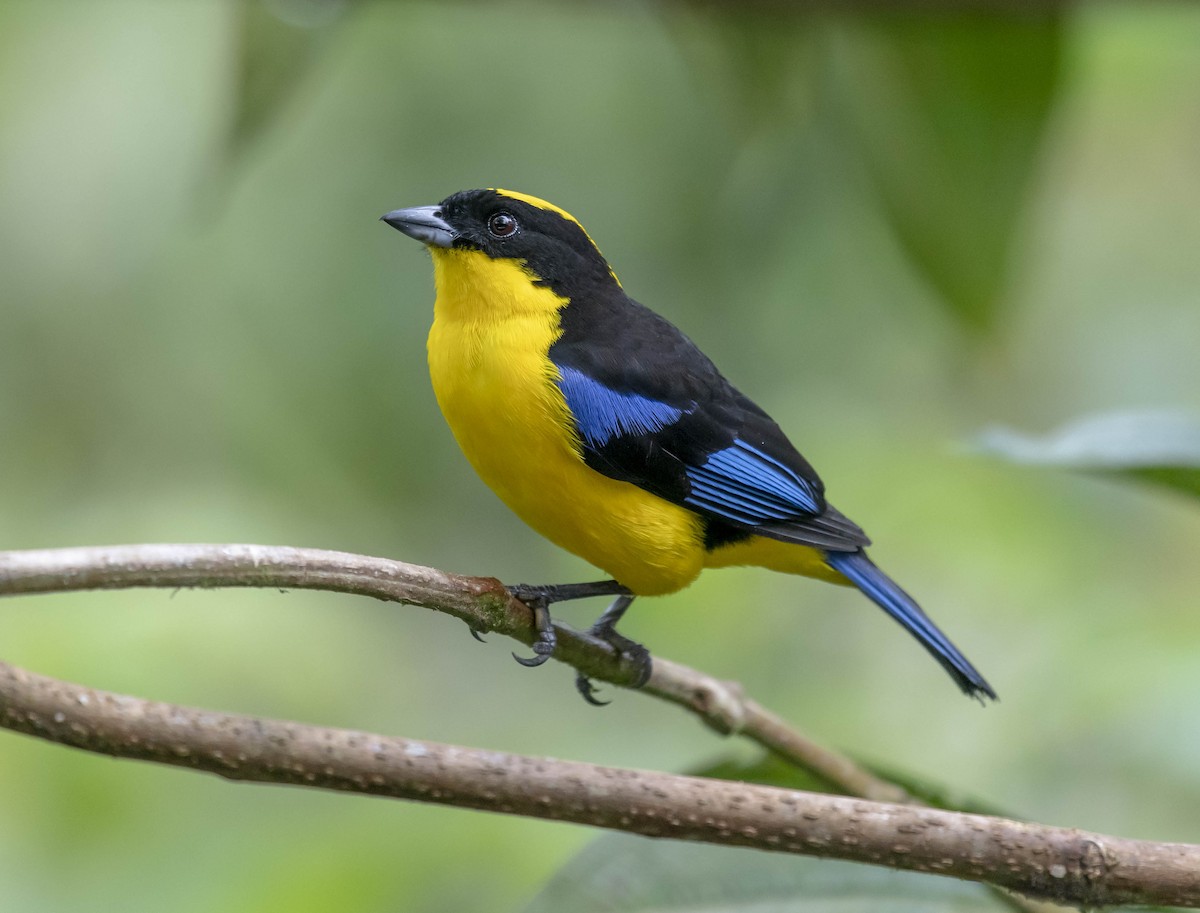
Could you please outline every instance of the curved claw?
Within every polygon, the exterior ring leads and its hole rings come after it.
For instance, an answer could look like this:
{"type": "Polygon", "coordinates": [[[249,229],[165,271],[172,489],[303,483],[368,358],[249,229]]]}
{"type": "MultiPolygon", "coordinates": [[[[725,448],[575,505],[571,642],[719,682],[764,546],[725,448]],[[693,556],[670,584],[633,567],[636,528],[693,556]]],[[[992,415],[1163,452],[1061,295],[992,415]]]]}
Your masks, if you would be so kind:
{"type": "Polygon", "coordinates": [[[651,656],[649,652],[643,648],[642,653],[633,657],[638,666],[638,675],[632,687],[637,688],[641,688],[648,683],[652,675],[653,669],[651,656]]]}
{"type": "Polygon", "coordinates": [[[630,687],[641,688],[650,680],[652,673],[652,660],[650,652],[644,646],[621,635],[610,626],[596,625],[589,632],[609,645],[619,657],[628,660],[635,667],[635,678],[630,687]]]}
{"type": "Polygon", "coordinates": [[[597,689],[593,686],[590,679],[581,673],[576,675],[575,684],[577,690],[585,701],[593,706],[601,707],[609,705],[611,701],[597,699],[594,695],[597,689]]]}
{"type": "Polygon", "coordinates": [[[550,657],[550,651],[540,652],[536,649],[539,644],[535,646],[535,655],[531,657],[522,657],[513,652],[512,656],[518,663],[526,667],[536,667],[541,665],[547,661],[550,657]]]}
{"type": "Polygon", "coordinates": [[[514,659],[523,666],[530,667],[541,666],[553,653],[556,646],[556,633],[547,606],[548,604],[545,597],[530,598],[526,603],[533,613],[533,624],[536,636],[531,646],[535,655],[524,659],[513,652],[514,659]]]}
{"type": "Polygon", "coordinates": [[[481,635],[477,628],[471,627],[469,630],[472,637],[477,641],[481,643],[486,643],[486,641],[481,635]]]}

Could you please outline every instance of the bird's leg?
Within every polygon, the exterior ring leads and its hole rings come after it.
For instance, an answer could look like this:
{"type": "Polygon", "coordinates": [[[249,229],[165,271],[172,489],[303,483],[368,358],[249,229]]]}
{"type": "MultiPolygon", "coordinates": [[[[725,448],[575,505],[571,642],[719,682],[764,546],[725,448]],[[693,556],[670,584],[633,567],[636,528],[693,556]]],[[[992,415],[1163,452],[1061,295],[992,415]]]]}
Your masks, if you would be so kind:
{"type": "Polygon", "coordinates": [[[628,595],[629,591],[615,580],[592,581],[593,582],[552,585],[537,585],[519,584],[506,587],[511,596],[527,604],[532,600],[544,599],[547,604],[595,596],[628,595]]]}
{"type": "Polygon", "coordinates": [[[514,658],[523,665],[531,667],[543,664],[552,654],[556,645],[556,637],[548,605],[558,602],[601,595],[628,594],[628,590],[615,580],[605,580],[586,583],[554,585],[527,585],[521,584],[507,587],[508,592],[515,598],[526,604],[533,612],[536,637],[532,645],[534,656],[525,658],[513,654],[514,658]]]}
{"type": "Polygon", "coordinates": [[[642,646],[618,633],[615,628],[633,601],[634,597],[628,594],[622,594],[616,598],[599,618],[592,625],[588,632],[612,645],[617,652],[626,653],[645,649],[642,646]]]}
{"type": "MultiPolygon", "coordinates": [[[[638,674],[633,687],[642,687],[649,679],[652,669],[650,654],[646,648],[616,631],[615,627],[635,598],[627,593],[617,597],[608,608],[589,629],[589,633],[610,645],[618,655],[628,656],[638,668],[638,674]]],[[[603,706],[610,702],[598,700],[595,696],[595,689],[589,678],[579,672],[576,677],[576,687],[585,701],[596,706],[603,706]]]]}
{"type": "Polygon", "coordinates": [[[538,596],[523,600],[533,613],[534,628],[537,633],[532,645],[534,656],[525,658],[513,653],[513,658],[519,663],[528,667],[539,666],[548,660],[556,646],[556,634],[548,608],[549,601],[546,597],[538,596]]]}

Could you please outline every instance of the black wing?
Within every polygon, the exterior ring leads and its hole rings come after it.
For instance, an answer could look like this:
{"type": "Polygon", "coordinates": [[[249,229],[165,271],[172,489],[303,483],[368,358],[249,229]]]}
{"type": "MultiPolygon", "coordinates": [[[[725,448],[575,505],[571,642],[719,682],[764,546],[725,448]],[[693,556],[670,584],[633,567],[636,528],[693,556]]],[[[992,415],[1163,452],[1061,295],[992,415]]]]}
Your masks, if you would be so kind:
{"type": "Polygon", "coordinates": [[[671,323],[617,292],[574,301],[562,311],[563,333],[548,352],[560,375],[559,385],[572,412],[588,465],[609,477],[630,482],[666,500],[687,507],[710,520],[710,541],[729,541],[751,533],[836,551],[852,551],[870,543],[863,531],[825,502],[823,485],[816,473],[767,414],[733,387],[699,349],[671,323]]]}

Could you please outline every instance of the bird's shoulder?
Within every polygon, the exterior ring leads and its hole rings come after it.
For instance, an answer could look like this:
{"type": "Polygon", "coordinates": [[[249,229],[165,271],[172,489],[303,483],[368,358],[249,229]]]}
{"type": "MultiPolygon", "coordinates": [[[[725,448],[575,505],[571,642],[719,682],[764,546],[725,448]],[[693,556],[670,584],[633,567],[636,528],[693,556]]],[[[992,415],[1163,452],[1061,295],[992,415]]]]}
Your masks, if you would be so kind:
{"type": "Polygon", "coordinates": [[[736,436],[782,460],[820,487],[819,477],[765,410],[729,382],[707,355],[672,322],[617,289],[572,300],[561,312],[561,334],[548,353],[555,365],[582,383],[603,389],[626,399],[661,404],[678,413],[676,424],[697,439],[697,458],[729,445],[736,436]],[[710,425],[708,435],[700,431],[710,425]]]}
{"type": "Polygon", "coordinates": [[[710,359],[681,331],[669,321],[618,291],[573,300],[561,312],[562,334],[548,352],[559,373],[559,384],[575,422],[587,464],[604,475],[635,484],[673,503],[689,507],[709,519],[710,530],[730,529],[714,538],[732,540],[751,532],[815,546],[852,549],[868,540],[859,528],[825,503],[823,481],[769,415],[722,375],[710,359]]]}
{"type": "Polygon", "coordinates": [[[670,321],[626,295],[618,286],[575,297],[560,313],[561,334],[548,353],[557,366],[574,370],[618,393],[650,397],[673,406],[685,408],[692,404],[730,399],[735,394],[731,386],[708,357],[680,330],[670,321]]]}

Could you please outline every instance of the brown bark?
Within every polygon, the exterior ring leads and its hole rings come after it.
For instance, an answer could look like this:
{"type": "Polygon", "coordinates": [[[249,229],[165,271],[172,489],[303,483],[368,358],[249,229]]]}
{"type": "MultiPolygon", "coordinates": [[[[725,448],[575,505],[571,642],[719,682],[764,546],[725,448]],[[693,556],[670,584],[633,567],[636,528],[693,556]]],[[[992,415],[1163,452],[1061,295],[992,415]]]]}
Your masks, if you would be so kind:
{"type": "MultiPolygon", "coordinates": [[[[291,784],[429,802],[585,824],[642,834],[844,859],[986,882],[1037,897],[1085,907],[1124,903],[1200,906],[1200,846],[1135,841],[1043,825],[900,804],[506,754],[168,705],[69,684],[0,663],[0,726],[96,753],[205,770],[231,779],[291,784]]],[[[528,643],[532,638],[531,614],[495,580],[461,577],[389,560],[325,551],[257,546],[156,545],[0,553],[0,595],[141,586],[260,586],[310,588],[355,593],[437,609],[462,619],[474,629],[502,632],[528,643]]],[[[742,694],[738,686],[658,658],[647,691],[693,710],[718,731],[741,733],[797,761],[855,795],[911,802],[904,792],[815,744],[742,694]]],[[[560,625],[557,657],[593,677],[628,686],[634,672],[604,643],[560,625]]]]}

